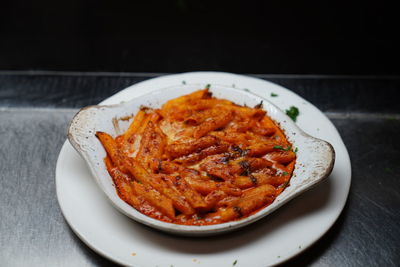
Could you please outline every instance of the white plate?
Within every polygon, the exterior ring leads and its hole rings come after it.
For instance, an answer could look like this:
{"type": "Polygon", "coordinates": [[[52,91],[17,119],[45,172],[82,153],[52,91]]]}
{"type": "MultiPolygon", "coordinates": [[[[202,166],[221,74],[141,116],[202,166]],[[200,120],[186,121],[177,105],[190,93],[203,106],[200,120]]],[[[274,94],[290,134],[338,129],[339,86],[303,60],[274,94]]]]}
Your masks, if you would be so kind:
{"type": "Polygon", "coordinates": [[[203,238],[185,238],[168,235],[142,225],[133,221],[113,208],[94,181],[84,161],[67,141],[60,152],[56,170],[56,183],[58,200],[65,218],[76,234],[90,247],[107,258],[124,265],[143,266],[232,266],[236,260],[236,266],[265,266],[280,263],[298,254],[319,239],[333,224],[341,212],[347,199],[351,178],[350,160],[346,149],[336,129],[323,113],[305,100],[284,88],[262,80],[234,74],[210,72],[197,72],[165,76],[145,81],[134,85],[105,100],[101,104],[113,104],[128,100],[160,88],[186,83],[220,84],[249,90],[268,99],[284,110],[293,105],[301,109],[297,123],[306,133],[330,142],[336,150],[336,162],[331,176],[315,188],[298,197],[274,213],[244,229],[222,236],[203,238]],[[279,97],[270,97],[270,93],[276,93],[279,97]]]}

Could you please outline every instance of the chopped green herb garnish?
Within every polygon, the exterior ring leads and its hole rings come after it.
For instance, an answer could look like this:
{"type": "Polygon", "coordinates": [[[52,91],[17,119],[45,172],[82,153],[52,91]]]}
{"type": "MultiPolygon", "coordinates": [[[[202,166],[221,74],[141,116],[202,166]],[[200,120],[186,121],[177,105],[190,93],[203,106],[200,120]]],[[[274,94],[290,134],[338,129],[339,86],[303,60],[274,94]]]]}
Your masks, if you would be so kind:
{"type": "Polygon", "coordinates": [[[274,149],[279,149],[285,151],[289,151],[293,149],[291,148],[293,147],[289,146],[286,148],[284,148],[284,147],[280,145],[277,145],[272,148],[274,149]]]}
{"type": "Polygon", "coordinates": [[[277,97],[279,95],[275,93],[271,93],[270,96],[273,97],[277,97]]]}
{"type": "Polygon", "coordinates": [[[298,152],[298,148],[296,147],[294,151],[296,154],[298,152]]]}
{"type": "Polygon", "coordinates": [[[186,85],[186,81],[184,80],[183,79],[182,84],[186,85]]]}
{"type": "Polygon", "coordinates": [[[246,88],[242,89],[247,92],[250,92],[250,90],[246,88]]]}
{"type": "Polygon", "coordinates": [[[292,120],[296,122],[297,118],[299,114],[300,113],[298,108],[294,106],[291,106],[290,108],[286,110],[286,113],[292,120]]]}
{"type": "Polygon", "coordinates": [[[205,87],[205,89],[210,89],[211,85],[209,84],[208,83],[205,87]]]}
{"type": "Polygon", "coordinates": [[[283,176],[285,176],[289,174],[289,173],[285,171],[281,174],[283,174],[283,176]]]}
{"type": "Polygon", "coordinates": [[[235,260],[232,265],[235,266],[237,264],[237,260],[235,260]]]}

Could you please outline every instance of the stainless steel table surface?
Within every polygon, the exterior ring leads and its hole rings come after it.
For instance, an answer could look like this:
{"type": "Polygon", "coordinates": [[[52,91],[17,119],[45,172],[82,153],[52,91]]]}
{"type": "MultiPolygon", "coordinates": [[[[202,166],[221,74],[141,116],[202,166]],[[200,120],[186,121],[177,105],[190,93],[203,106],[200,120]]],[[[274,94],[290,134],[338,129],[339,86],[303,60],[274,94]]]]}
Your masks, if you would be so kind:
{"type": "MultiPolygon", "coordinates": [[[[55,188],[55,165],[61,147],[66,138],[66,130],[70,120],[80,107],[95,103],[129,85],[159,75],[155,74],[65,73],[37,72],[0,72],[0,266],[113,266],[111,262],[92,251],[72,232],[63,217],[57,202],[55,188]]],[[[363,77],[272,75],[261,75],[261,77],[285,86],[309,100],[325,112],[338,129],[349,151],[352,162],[352,183],[349,198],[343,212],[328,233],[306,251],[285,264],[289,266],[400,266],[400,164],[400,107],[398,100],[400,85],[400,77],[363,77]]]]}

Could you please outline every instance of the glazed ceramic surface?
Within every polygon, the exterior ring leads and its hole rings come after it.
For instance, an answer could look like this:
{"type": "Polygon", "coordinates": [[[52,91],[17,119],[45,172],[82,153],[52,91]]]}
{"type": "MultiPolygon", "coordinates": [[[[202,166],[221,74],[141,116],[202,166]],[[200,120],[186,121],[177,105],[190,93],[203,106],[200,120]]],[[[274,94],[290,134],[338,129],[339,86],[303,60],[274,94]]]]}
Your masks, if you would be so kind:
{"type": "Polygon", "coordinates": [[[305,133],[282,111],[267,100],[248,91],[212,84],[210,90],[215,97],[226,99],[240,105],[254,106],[262,102],[263,108],[271,118],[277,122],[284,131],[288,139],[292,143],[293,147],[298,149],[295,168],[290,184],[276,199],[272,204],[252,215],[239,220],[220,224],[203,226],[189,226],[169,223],[157,220],[142,214],[119,198],[116,191],[111,178],[107,171],[103,160],[106,155],[105,150],[94,134],[98,131],[106,132],[115,137],[123,133],[127,128],[132,119],[126,120],[134,116],[143,105],[153,108],[160,108],[162,104],[169,100],[195,91],[204,88],[204,84],[192,84],[162,88],[129,101],[114,105],[106,106],[92,106],[82,109],[73,119],[70,126],[68,136],[71,143],[86,161],[96,181],[115,207],[131,218],[146,225],[171,233],[186,235],[210,235],[230,231],[247,225],[267,215],[281,206],[288,201],[320,182],[330,174],[334,163],[334,150],[330,144],[305,133]]]}

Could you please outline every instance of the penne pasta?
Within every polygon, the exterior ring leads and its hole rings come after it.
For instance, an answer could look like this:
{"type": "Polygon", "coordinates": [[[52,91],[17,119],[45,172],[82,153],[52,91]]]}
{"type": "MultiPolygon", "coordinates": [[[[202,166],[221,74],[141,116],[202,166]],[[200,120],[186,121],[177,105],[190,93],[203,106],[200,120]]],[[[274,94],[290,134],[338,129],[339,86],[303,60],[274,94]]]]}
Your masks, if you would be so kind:
{"type": "Polygon", "coordinates": [[[137,195],[141,196],[157,209],[170,218],[173,219],[175,218],[175,212],[173,206],[172,200],[159,193],[157,190],[153,189],[150,185],[146,185],[140,184],[136,182],[133,182],[133,187],[136,194],[137,195]]]}
{"type": "Polygon", "coordinates": [[[178,142],[170,144],[166,149],[168,154],[173,158],[175,158],[191,154],[192,153],[206,148],[212,146],[216,145],[218,143],[218,139],[213,136],[205,136],[205,137],[197,139],[193,139],[185,142],[178,142]]]}
{"type": "Polygon", "coordinates": [[[197,127],[193,133],[193,137],[197,139],[202,137],[208,133],[219,128],[223,127],[229,123],[232,120],[233,114],[232,112],[225,110],[219,110],[218,115],[215,116],[207,119],[197,127]]]}
{"type": "Polygon", "coordinates": [[[165,138],[163,134],[158,130],[152,121],[149,121],[141,139],[140,146],[136,159],[141,162],[147,168],[155,172],[158,168],[159,163],[162,159],[163,154],[165,145],[165,138]]]}
{"type": "Polygon", "coordinates": [[[177,224],[196,225],[216,224],[241,219],[272,203],[277,196],[289,185],[295,166],[296,154],[282,131],[258,104],[255,108],[237,105],[227,100],[214,98],[207,88],[168,101],[159,109],[142,107],[134,117],[130,125],[122,135],[115,137],[103,132],[97,132],[96,135],[107,153],[104,163],[114,183],[119,197],[134,208],[146,215],[156,219],[177,224]]]}
{"type": "Polygon", "coordinates": [[[146,115],[145,109],[142,108],[136,115],[134,118],[134,119],[127,131],[125,132],[123,136],[126,141],[130,140],[130,142],[134,141],[129,139],[135,134],[136,134],[142,123],[142,122],[146,115]]]}

